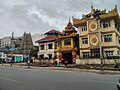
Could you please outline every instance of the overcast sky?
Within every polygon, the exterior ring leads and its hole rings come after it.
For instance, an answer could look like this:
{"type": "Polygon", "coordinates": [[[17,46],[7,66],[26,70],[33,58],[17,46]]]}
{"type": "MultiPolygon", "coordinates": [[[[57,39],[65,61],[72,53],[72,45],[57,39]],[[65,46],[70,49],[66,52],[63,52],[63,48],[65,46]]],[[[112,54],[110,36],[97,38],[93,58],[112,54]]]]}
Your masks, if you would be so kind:
{"type": "Polygon", "coordinates": [[[94,8],[103,9],[112,10],[116,4],[118,7],[119,15],[120,13],[120,0],[0,0],[0,38],[7,36],[10,36],[12,32],[14,32],[16,36],[22,36],[23,32],[30,32],[32,35],[37,34],[41,34],[49,30],[54,29],[61,31],[63,30],[65,26],[68,22],[69,17],[75,16],[73,17],[81,18],[82,14],[86,14],[86,13],[90,12],[91,4],[92,3],[94,7],[94,8]]]}

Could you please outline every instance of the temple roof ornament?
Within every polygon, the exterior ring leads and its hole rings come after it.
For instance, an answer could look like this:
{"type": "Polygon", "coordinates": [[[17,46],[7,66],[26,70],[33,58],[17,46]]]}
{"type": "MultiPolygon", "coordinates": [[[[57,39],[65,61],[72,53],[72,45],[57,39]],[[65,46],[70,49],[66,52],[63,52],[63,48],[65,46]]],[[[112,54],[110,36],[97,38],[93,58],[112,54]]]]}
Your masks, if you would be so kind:
{"type": "Polygon", "coordinates": [[[92,18],[97,18],[97,15],[99,15],[100,19],[103,20],[107,19],[108,18],[113,18],[118,22],[120,23],[120,17],[118,13],[117,6],[116,4],[115,7],[113,10],[106,12],[106,9],[102,10],[92,8],[94,7],[92,5],[91,8],[91,12],[85,15],[86,14],[83,14],[81,19],[75,18],[73,18],[73,24],[75,27],[79,27],[78,26],[86,23],[87,19],[92,18]]]}
{"type": "Polygon", "coordinates": [[[69,22],[65,28],[66,29],[62,31],[66,33],[72,32],[76,33],[77,32],[73,26],[69,17],[69,22]]]}
{"type": "Polygon", "coordinates": [[[94,18],[93,13],[94,15],[94,11],[92,3],[91,5],[91,17],[89,18],[94,18]]]}

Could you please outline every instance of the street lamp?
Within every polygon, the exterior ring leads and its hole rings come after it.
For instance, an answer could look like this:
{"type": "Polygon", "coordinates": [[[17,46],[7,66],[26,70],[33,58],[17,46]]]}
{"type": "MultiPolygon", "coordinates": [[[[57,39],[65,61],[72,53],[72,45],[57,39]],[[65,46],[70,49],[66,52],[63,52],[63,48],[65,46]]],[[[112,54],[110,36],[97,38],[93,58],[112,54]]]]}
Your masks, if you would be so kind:
{"type": "Polygon", "coordinates": [[[14,32],[12,32],[11,45],[11,50],[12,48],[11,53],[10,64],[12,67],[13,59],[14,59],[13,56],[13,49],[15,48],[14,43],[15,45],[14,40],[14,32]]]}
{"type": "Polygon", "coordinates": [[[10,64],[10,66],[12,66],[13,60],[13,52],[11,52],[10,64]]]}
{"type": "Polygon", "coordinates": [[[98,31],[99,43],[100,56],[100,60],[101,64],[100,62],[101,66],[100,64],[100,70],[103,71],[103,62],[102,58],[103,60],[102,49],[102,45],[101,38],[100,25],[100,18],[99,14],[99,13],[95,15],[97,15],[98,27],[98,31]]]}

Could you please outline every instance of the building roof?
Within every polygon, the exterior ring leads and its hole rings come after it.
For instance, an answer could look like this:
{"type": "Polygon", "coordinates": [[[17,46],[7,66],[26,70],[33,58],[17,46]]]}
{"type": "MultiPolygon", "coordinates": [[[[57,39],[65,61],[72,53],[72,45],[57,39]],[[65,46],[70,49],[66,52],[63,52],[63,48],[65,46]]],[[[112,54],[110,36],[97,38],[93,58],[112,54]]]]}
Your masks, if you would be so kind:
{"type": "Polygon", "coordinates": [[[60,40],[62,38],[68,38],[77,36],[77,34],[73,33],[71,33],[71,34],[63,36],[59,36],[60,40]]]}
{"type": "Polygon", "coordinates": [[[57,40],[58,38],[58,36],[47,36],[35,42],[38,43],[47,42],[57,40]]]}
{"type": "Polygon", "coordinates": [[[53,29],[45,33],[46,34],[57,33],[61,35],[62,35],[64,34],[59,31],[53,29]]]}
{"type": "Polygon", "coordinates": [[[74,33],[72,32],[76,33],[77,33],[77,32],[70,21],[70,17],[69,20],[69,22],[65,28],[66,29],[62,31],[66,33],[72,33],[70,32],[74,33]]]}
{"type": "Polygon", "coordinates": [[[85,15],[83,15],[83,17],[81,19],[77,18],[73,18],[73,25],[77,27],[80,25],[84,25],[88,19],[92,18],[92,16],[95,18],[97,18],[98,14],[101,20],[110,19],[110,18],[115,19],[119,24],[120,22],[120,18],[118,13],[117,6],[115,6],[115,8],[113,10],[106,12],[106,10],[102,10],[94,9],[92,8],[90,13],[89,13],[85,15]]]}

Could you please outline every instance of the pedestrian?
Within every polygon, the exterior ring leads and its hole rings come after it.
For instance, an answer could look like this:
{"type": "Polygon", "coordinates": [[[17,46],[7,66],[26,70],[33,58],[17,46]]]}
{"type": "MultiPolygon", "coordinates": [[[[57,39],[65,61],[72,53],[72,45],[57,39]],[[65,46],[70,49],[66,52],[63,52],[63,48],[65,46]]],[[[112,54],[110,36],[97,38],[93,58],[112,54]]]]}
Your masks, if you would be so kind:
{"type": "Polygon", "coordinates": [[[73,64],[76,64],[76,58],[73,58],[73,64]]]}
{"type": "Polygon", "coordinates": [[[1,61],[2,65],[3,66],[4,61],[3,57],[1,61]]]}
{"type": "Polygon", "coordinates": [[[65,60],[65,67],[67,67],[68,62],[69,61],[65,60]]]}
{"type": "Polygon", "coordinates": [[[30,68],[30,60],[29,58],[27,64],[28,62],[28,68],[30,68]]]}
{"type": "Polygon", "coordinates": [[[55,68],[57,65],[57,60],[55,60],[54,65],[55,63],[55,68]]]}
{"type": "Polygon", "coordinates": [[[72,66],[73,68],[76,64],[76,60],[75,56],[72,60],[72,66]]]}
{"type": "Polygon", "coordinates": [[[114,66],[115,70],[119,70],[119,65],[116,59],[115,61],[115,65],[114,66]]]}
{"type": "Polygon", "coordinates": [[[10,60],[10,66],[12,66],[13,61],[13,57],[11,57],[10,60]]]}

